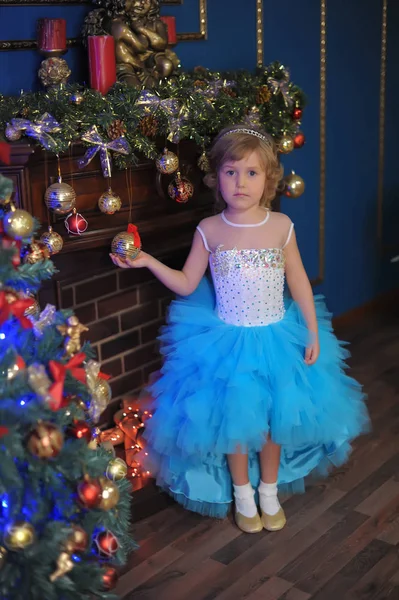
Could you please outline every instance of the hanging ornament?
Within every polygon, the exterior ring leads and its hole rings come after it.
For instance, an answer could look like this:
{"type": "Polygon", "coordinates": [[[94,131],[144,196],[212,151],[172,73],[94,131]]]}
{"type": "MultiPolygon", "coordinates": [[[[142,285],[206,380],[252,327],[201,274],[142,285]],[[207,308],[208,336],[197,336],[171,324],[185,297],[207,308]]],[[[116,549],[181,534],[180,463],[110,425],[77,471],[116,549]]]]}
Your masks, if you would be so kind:
{"type": "Polygon", "coordinates": [[[65,325],[57,326],[57,329],[65,338],[64,346],[66,354],[70,357],[77,353],[81,350],[81,342],[80,337],[83,332],[87,332],[89,328],[80,323],[79,319],[74,315],[70,315],[72,316],[68,317],[65,325]]]}
{"type": "Polygon", "coordinates": [[[70,97],[69,98],[69,102],[72,104],[79,105],[84,101],[84,97],[79,91],[72,93],[70,97]]]}
{"type": "Polygon", "coordinates": [[[22,550],[34,543],[36,538],[34,527],[29,523],[25,521],[16,521],[5,525],[3,532],[3,542],[7,549],[13,551],[22,550]]]}
{"type": "Polygon", "coordinates": [[[111,246],[112,253],[124,260],[128,259],[133,260],[138,256],[141,250],[141,240],[136,226],[130,223],[129,223],[127,231],[119,233],[113,238],[111,246]]]}
{"type": "Polygon", "coordinates": [[[294,141],[292,137],[287,134],[284,134],[280,140],[279,139],[278,148],[279,152],[286,154],[290,153],[294,148],[294,141]]]}
{"type": "Polygon", "coordinates": [[[84,552],[87,550],[89,543],[89,536],[87,532],[81,527],[77,525],[73,525],[71,533],[67,540],[66,547],[67,551],[71,553],[80,552],[84,552]]]}
{"type": "Polygon", "coordinates": [[[24,250],[22,253],[22,263],[34,264],[45,260],[50,257],[50,253],[48,248],[46,244],[41,241],[33,240],[24,250]]]}
{"type": "Polygon", "coordinates": [[[194,186],[188,179],[184,177],[182,178],[180,173],[181,172],[177,171],[175,179],[169,184],[168,189],[168,195],[178,203],[186,203],[192,196],[194,192],[194,186]]]}
{"type": "Polygon", "coordinates": [[[16,240],[21,240],[31,235],[34,227],[34,221],[32,215],[26,211],[21,209],[16,209],[14,205],[11,202],[11,209],[3,218],[3,227],[5,234],[16,240]]]}
{"type": "Polygon", "coordinates": [[[25,370],[26,365],[24,359],[19,355],[15,356],[15,360],[12,364],[7,367],[6,373],[4,373],[8,381],[9,381],[13,379],[23,371],[25,370]]]}
{"type": "Polygon", "coordinates": [[[76,439],[84,439],[88,444],[92,437],[92,430],[89,424],[84,421],[80,420],[75,420],[71,426],[67,430],[67,435],[76,439]]]}
{"type": "Polygon", "coordinates": [[[78,484],[77,488],[77,492],[78,498],[80,502],[84,507],[89,509],[98,507],[102,499],[102,488],[99,479],[91,478],[87,475],[86,475],[83,481],[78,484]]]}
{"type": "Polygon", "coordinates": [[[293,171],[284,178],[285,187],[284,194],[291,198],[296,198],[300,197],[303,193],[305,189],[305,184],[303,179],[293,171]]]}
{"type": "Polygon", "coordinates": [[[63,239],[58,233],[53,231],[51,226],[49,226],[48,231],[42,234],[39,240],[46,245],[51,255],[56,254],[62,250],[63,246],[63,239]]]}
{"type": "Polygon", "coordinates": [[[101,195],[98,201],[98,206],[100,211],[106,214],[111,215],[120,210],[122,205],[122,201],[120,197],[113,192],[111,188],[110,188],[101,195]]]}
{"type": "Polygon", "coordinates": [[[2,546],[0,546],[0,570],[2,569],[6,561],[7,557],[7,549],[2,546]]]}
{"type": "Polygon", "coordinates": [[[73,188],[69,185],[63,182],[59,174],[58,182],[51,185],[46,190],[44,198],[46,206],[57,215],[64,215],[71,211],[74,207],[76,202],[76,194],[73,188]]]}
{"type": "Polygon", "coordinates": [[[101,577],[102,577],[102,584],[105,590],[109,590],[113,589],[116,585],[118,581],[118,573],[116,569],[113,567],[109,566],[105,568],[104,569],[104,570],[101,577]]]}
{"type": "Polygon", "coordinates": [[[70,554],[67,552],[61,552],[58,558],[56,563],[57,567],[55,571],[51,574],[49,578],[52,583],[61,577],[62,577],[72,570],[75,565],[71,558],[70,554]]]}
{"type": "Polygon", "coordinates": [[[117,504],[119,500],[120,496],[119,489],[116,484],[105,477],[100,477],[99,480],[101,487],[101,500],[98,506],[100,508],[107,511],[113,509],[117,504]]]}
{"type": "Polygon", "coordinates": [[[89,414],[95,424],[98,421],[100,416],[110,401],[112,396],[111,388],[107,380],[109,377],[103,374],[100,374],[100,365],[97,361],[89,360],[85,367],[87,385],[91,395],[91,399],[89,409],[89,414]]]}
{"type": "Polygon", "coordinates": [[[210,172],[210,164],[209,159],[206,153],[205,148],[202,153],[197,162],[198,166],[202,171],[206,173],[210,172]]]}
{"type": "Polygon", "coordinates": [[[157,169],[160,173],[168,175],[174,173],[178,169],[179,165],[179,160],[176,154],[170,151],[165,147],[162,155],[161,155],[155,160],[157,169]]]}
{"type": "Polygon", "coordinates": [[[94,538],[94,544],[96,549],[100,556],[110,558],[114,556],[117,552],[119,548],[119,542],[115,535],[111,532],[107,530],[103,530],[97,534],[94,538]]]}
{"type": "Polygon", "coordinates": [[[294,137],[294,147],[297,148],[297,149],[302,147],[305,143],[306,139],[304,134],[300,131],[298,131],[294,137]]]}
{"type": "Polygon", "coordinates": [[[26,299],[31,299],[31,303],[29,307],[24,311],[24,316],[30,318],[35,319],[39,317],[40,313],[40,306],[38,301],[34,294],[28,293],[26,293],[25,296],[26,299]]]}
{"type": "Polygon", "coordinates": [[[118,457],[110,460],[107,467],[106,471],[106,475],[110,480],[114,481],[118,481],[126,477],[127,473],[127,465],[125,461],[118,457]]]}
{"type": "Polygon", "coordinates": [[[28,450],[35,456],[39,458],[55,458],[61,452],[64,442],[64,438],[63,434],[57,426],[49,422],[39,422],[39,424],[33,429],[28,438],[27,445],[28,450]]]}
{"type": "Polygon", "coordinates": [[[302,109],[297,107],[298,108],[295,108],[292,115],[294,120],[300,120],[302,117],[303,112],[302,109]]]}
{"type": "Polygon", "coordinates": [[[14,127],[10,124],[7,124],[5,131],[5,135],[8,141],[14,142],[20,139],[22,134],[21,130],[14,127]]]}
{"type": "Polygon", "coordinates": [[[88,223],[86,219],[79,213],[77,213],[76,208],[73,208],[72,213],[65,219],[64,223],[68,233],[72,235],[80,235],[86,231],[88,227],[88,223]]]}

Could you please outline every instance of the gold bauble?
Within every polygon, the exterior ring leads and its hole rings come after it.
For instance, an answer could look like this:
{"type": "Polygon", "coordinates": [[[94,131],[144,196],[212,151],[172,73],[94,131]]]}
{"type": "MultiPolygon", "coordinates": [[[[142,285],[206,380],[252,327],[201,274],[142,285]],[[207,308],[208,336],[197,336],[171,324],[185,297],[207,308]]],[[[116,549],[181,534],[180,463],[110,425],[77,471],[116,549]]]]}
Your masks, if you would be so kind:
{"type": "Polygon", "coordinates": [[[58,233],[53,231],[51,226],[49,226],[48,231],[42,234],[39,240],[46,245],[51,255],[56,254],[62,250],[63,246],[63,238],[58,233]]]}
{"type": "Polygon", "coordinates": [[[111,387],[107,380],[100,377],[98,377],[95,384],[94,395],[101,404],[103,406],[109,403],[112,398],[112,392],[111,387]]]}
{"type": "Polygon", "coordinates": [[[100,197],[98,201],[98,206],[101,212],[106,214],[111,215],[120,210],[122,205],[122,201],[120,197],[113,192],[111,188],[109,188],[108,191],[104,192],[100,197]]]}
{"type": "Polygon", "coordinates": [[[51,210],[58,215],[64,215],[70,213],[75,206],[76,200],[76,194],[73,188],[69,185],[61,181],[60,181],[49,186],[46,191],[44,196],[45,202],[49,210],[51,210]]]}
{"type": "Polygon", "coordinates": [[[118,457],[111,460],[108,464],[106,471],[106,475],[109,479],[114,481],[118,481],[126,477],[128,469],[126,462],[118,457]]]}
{"type": "Polygon", "coordinates": [[[7,549],[2,546],[0,546],[0,569],[4,566],[7,556],[7,549]]]}
{"type": "Polygon", "coordinates": [[[139,255],[141,248],[136,246],[135,243],[133,234],[126,232],[121,232],[114,237],[111,245],[112,253],[124,260],[127,258],[134,260],[139,255]]]}
{"type": "Polygon", "coordinates": [[[305,189],[305,183],[303,179],[298,175],[293,172],[287,175],[284,179],[285,186],[284,193],[287,196],[291,198],[296,198],[300,197],[303,193],[305,189]]]}
{"type": "Polygon", "coordinates": [[[22,134],[21,130],[17,129],[10,124],[7,124],[5,131],[5,135],[8,141],[16,141],[20,139],[22,134]]]}
{"type": "Polygon", "coordinates": [[[282,138],[280,140],[278,144],[278,149],[280,153],[287,154],[294,150],[294,141],[292,137],[286,134],[284,134],[282,138]]]}
{"type": "Polygon", "coordinates": [[[21,209],[17,209],[11,204],[11,211],[3,217],[3,222],[4,232],[10,237],[14,239],[19,240],[30,236],[33,230],[34,222],[32,215],[26,211],[21,209]]]}
{"type": "Polygon", "coordinates": [[[156,160],[156,166],[159,172],[163,174],[171,174],[175,172],[178,168],[179,164],[179,160],[177,155],[165,148],[162,155],[159,156],[156,160]]]}
{"type": "Polygon", "coordinates": [[[27,447],[32,454],[39,458],[52,458],[58,456],[58,455],[62,449],[64,441],[64,436],[61,430],[55,425],[49,422],[40,422],[29,435],[27,443],[27,447]]]}
{"type": "Polygon", "coordinates": [[[16,521],[5,526],[3,537],[4,545],[10,550],[15,551],[24,549],[35,541],[35,532],[34,528],[30,523],[23,521],[16,521]]]}
{"type": "Polygon", "coordinates": [[[101,492],[101,500],[98,506],[98,508],[105,510],[110,510],[116,506],[119,500],[120,495],[118,486],[106,477],[100,477],[99,480],[102,491],[101,492]]]}

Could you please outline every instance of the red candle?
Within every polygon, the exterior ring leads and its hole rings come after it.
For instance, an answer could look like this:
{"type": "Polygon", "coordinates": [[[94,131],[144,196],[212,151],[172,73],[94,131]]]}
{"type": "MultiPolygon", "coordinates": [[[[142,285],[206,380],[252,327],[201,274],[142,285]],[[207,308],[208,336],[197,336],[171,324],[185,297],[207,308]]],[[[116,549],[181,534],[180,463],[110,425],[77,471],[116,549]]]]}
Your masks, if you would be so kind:
{"type": "Polygon", "coordinates": [[[66,50],[66,20],[59,18],[55,19],[45,18],[38,20],[38,47],[40,51],[54,53],[64,53],[66,50]]]}
{"type": "Polygon", "coordinates": [[[89,67],[90,73],[90,82],[91,88],[98,90],[105,95],[116,81],[116,71],[115,44],[113,36],[88,36],[89,67]]]}
{"type": "Polygon", "coordinates": [[[160,19],[165,23],[167,27],[168,37],[168,44],[171,45],[175,45],[177,42],[176,28],[176,24],[175,17],[173,16],[161,16],[160,19]]]}

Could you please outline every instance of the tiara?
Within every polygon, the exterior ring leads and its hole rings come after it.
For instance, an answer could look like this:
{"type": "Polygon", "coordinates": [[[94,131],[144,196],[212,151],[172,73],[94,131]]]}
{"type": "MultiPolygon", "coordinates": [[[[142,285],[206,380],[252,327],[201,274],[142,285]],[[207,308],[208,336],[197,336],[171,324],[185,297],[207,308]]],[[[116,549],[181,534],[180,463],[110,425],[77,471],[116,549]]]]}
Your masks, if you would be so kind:
{"type": "Polygon", "coordinates": [[[267,137],[255,130],[247,128],[242,127],[240,128],[233,129],[229,131],[228,131],[221,136],[222,137],[226,137],[224,136],[232,134],[237,133],[243,133],[254,136],[264,141],[266,141],[267,137]]]}

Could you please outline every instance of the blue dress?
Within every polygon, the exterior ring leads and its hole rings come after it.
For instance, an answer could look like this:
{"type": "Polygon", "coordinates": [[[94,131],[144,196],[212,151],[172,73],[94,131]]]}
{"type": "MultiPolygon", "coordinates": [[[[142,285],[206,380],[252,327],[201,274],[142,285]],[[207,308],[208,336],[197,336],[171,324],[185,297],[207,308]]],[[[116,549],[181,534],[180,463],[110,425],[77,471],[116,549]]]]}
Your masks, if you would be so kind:
{"type": "Polygon", "coordinates": [[[159,336],[164,362],[160,374],[148,389],[154,399],[155,416],[147,423],[144,435],[147,440],[145,466],[155,474],[157,483],[185,507],[204,515],[221,518],[227,514],[233,499],[232,484],[225,454],[239,451],[248,453],[250,482],[256,488],[260,479],[258,454],[269,437],[282,447],[278,479],[279,488],[292,492],[304,492],[304,477],[310,474],[327,475],[332,467],[344,463],[348,458],[351,440],[369,429],[369,420],[360,385],[345,373],[345,359],[350,355],[343,343],[338,341],[332,331],[331,318],[321,297],[315,297],[321,351],[318,361],[310,367],[304,363],[304,353],[309,341],[309,332],[296,302],[284,298],[285,260],[283,248],[225,250],[220,246],[210,253],[211,282],[205,277],[191,296],[177,298],[170,306],[167,323],[159,336]]]}

